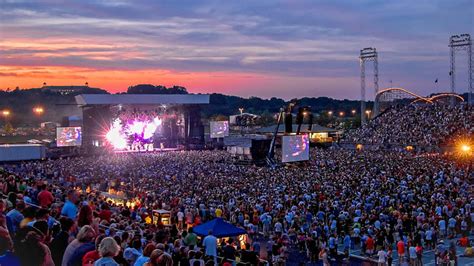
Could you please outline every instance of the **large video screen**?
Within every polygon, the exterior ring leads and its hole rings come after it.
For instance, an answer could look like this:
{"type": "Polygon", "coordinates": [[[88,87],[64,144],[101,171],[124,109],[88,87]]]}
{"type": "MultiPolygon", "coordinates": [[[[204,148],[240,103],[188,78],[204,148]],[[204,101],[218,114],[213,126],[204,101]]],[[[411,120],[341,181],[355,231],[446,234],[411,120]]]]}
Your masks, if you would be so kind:
{"type": "Polygon", "coordinates": [[[210,122],[210,137],[213,138],[222,138],[226,136],[229,136],[229,125],[228,121],[212,121],[214,122],[210,122]]]}
{"type": "Polygon", "coordinates": [[[309,160],[309,138],[308,134],[304,134],[300,135],[283,136],[282,143],[282,162],[284,163],[289,162],[293,162],[309,160]]]}
{"type": "Polygon", "coordinates": [[[81,146],[82,142],[82,134],[81,127],[57,127],[56,133],[58,134],[56,135],[57,141],[57,146],[60,147],[77,146],[81,146]]]}

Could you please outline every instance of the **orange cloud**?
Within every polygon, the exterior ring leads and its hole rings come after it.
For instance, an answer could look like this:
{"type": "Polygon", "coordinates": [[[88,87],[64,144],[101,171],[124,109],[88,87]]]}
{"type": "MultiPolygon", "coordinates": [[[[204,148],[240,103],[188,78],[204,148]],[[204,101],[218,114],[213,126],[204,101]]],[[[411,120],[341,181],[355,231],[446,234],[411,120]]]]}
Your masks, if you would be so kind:
{"type": "MultiPolygon", "coordinates": [[[[266,74],[252,74],[241,72],[179,72],[163,69],[131,70],[99,70],[91,68],[55,66],[0,66],[0,79],[1,89],[14,88],[18,86],[22,88],[39,88],[45,82],[49,85],[81,85],[88,81],[89,86],[105,89],[112,93],[125,91],[129,86],[139,84],[149,84],[170,86],[177,85],[183,86],[193,93],[219,93],[248,96],[277,97],[291,98],[296,97],[295,92],[309,96],[316,95],[334,95],[335,88],[343,85],[349,88],[357,84],[358,77],[339,78],[295,77],[289,77],[266,74]]],[[[354,91],[355,96],[358,91],[354,91]]],[[[345,95],[349,97],[353,95],[345,95]]]]}

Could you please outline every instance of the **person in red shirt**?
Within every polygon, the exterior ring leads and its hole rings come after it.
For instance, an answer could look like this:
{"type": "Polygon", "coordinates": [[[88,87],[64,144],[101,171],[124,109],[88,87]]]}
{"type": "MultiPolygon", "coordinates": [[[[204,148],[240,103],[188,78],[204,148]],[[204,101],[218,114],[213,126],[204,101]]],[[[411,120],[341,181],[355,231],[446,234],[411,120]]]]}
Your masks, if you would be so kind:
{"type": "Polygon", "coordinates": [[[106,236],[102,234],[98,236],[95,241],[95,245],[96,249],[92,251],[87,252],[83,257],[82,260],[82,266],[89,266],[94,265],[94,262],[99,259],[101,258],[101,257],[98,251],[100,243],[105,237],[106,236]]]}
{"type": "Polygon", "coordinates": [[[375,244],[374,239],[370,236],[369,235],[366,241],[366,251],[369,256],[373,255],[374,251],[375,244]]]}
{"type": "Polygon", "coordinates": [[[399,260],[402,261],[403,256],[404,258],[405,250],[405,245],[403,241],[404,240],[399,240],[397,243],[397,249],[399,260]]]}
{"type": "Polygon", "coordinates": [[[40,188],[42,190],[40,191],[37,197],[39,204],[42,208],[48,208],[54,202],[54,198],[51,192],[48,191],[47,188],[46,184],[42,184],[40,188]]]}
{"type": "Polygon", "coordinates": [[[107,220],[105,221],[110,222],[111,217],[112,213],[107,203],[104,203],[101,207],[102,210],[100,211],[99,216],[101,220],[107,220]]]}

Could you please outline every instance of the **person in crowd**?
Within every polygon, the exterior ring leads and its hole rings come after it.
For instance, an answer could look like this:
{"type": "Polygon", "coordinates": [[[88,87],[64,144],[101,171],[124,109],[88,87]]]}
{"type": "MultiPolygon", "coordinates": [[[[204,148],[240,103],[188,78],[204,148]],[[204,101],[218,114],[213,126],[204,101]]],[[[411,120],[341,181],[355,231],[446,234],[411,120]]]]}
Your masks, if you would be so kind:
{"type": "Polygon", "coordinates": [[[55,265],[61,265],[62,263],[63,255],[66,249],[69,244],[73,239],[73,232],[75,232],[75,222],[71,219],[66,217],[62,217],[59,219],[60,225],[60,232],[55,235],[52,240],[50,244],[50,248],[55,265]]]}
{"type": "Polygon", "coordinates": [[[0,227],[0,265],[16,266],[20,266],[20,260],[17,255],[16,255],[12,252],[13,250],[13,243],[9,233],[7,229],[0,227]]]}
{"type": "Polygon", "coordinates": [[[22,213],[25,208],[26,207],[24,202],[22,201],[18,201],[14,209],[11,210],[6,214],[12,223],[12,230],[11,234],[13,234],[13,236],[20,227],[20,225],[24,218],[24,216],[22,213]]]}
{"type": "Polygon", "coordinates": [[[113,258],[119,254],[120,248],[120,247],[112,237],[106,237],[100,242],[99,249],[99,253],[101,258],[94,262],[94,266],[119,266],[119,265],[113,258]]]}
{"type": "Polygon", "coordinates": [[[215,262],[216,264],[217,262],[217,238],[212,234],[212,230],[209,230],[208,236],[206,236],[203,240],[203,245],[205,249],[205,255],[212,258],[215,262]]]}
{"type": "Polygon", "coordinates": [[[76,205],[78,200],[78,195],[77,191],[73,190],[70,190],[67,195],[67,199],[61,211],[61,214],[73,220],[75,220],[77,216],[78,210],[76,205]]]}
{"type": "Polygon", "coordinates": [[[249,243],[245,243],[245,249],[241,250],[241,261],[245,263],[248,263],[252,265],[257,265],[259,261],[258,255],[254,252],[255,251],[250,250],[250,245],[249,243]]]}
{"type": "Polygon", "coordinates": [[[319,254],[319,259],[322,261],[323,265],[324,266],[330,266],[330,263],[329,262],[327,250],[324,248],[322,249],[321,250],[319,254]]]}
{"type": "Polygon", "coordinates": [[[16,236],[17,240],[14,247],[15,253],[21,261],[21,265],[42,266],[54,266],[54,264],[49,247],[47,246],[48,240],[48,224],[44,221],[38,221],[34,227],[27,227],[20,229],[16,236]]]}
{"type": "Polygon", "coordinates": [[[37,199],[39,204],[41,208],[49,208],[54,201],[54,197],[51,192],[47,190],[47,186],[46,184],[42,184],[40,187],[40,191],[38,194],[37,199]]]}
{"type": "Polygon", "coordinates": [[[95,245],[94,241],[96,233],[92,227],[88,225],[84,225],[79,231],[75,239],[71,242],[69,244],[66,248],[63,257],[61,265],[66,266],[74,265],[78,263],[81,264],[83,255],[86,253],[95,249],[95,245]],[[79,255],[82,254],[82,256],[79,255]]]}
{"type": "Polygon", "coordinates": [[[93,221],[93,212],[91,208],[87,203],[83,203],[83,204],[79,211],[77,219],[77,223],[79,227],[83,227],[85,225],[92,225],[93,221]]]}
{"type": "Polygon", "coordinates": [[[124,257],[128,262],[130,265],[134,265],[137,259],[143,255],[142,250],[142,242],[140,238],[135,238],[131,241],[131,245],[124,250],[124,257]]]}
{"type": "Polygon", "coordinates": [[[137,259],[133,265],[134,266],[142,266],[150,260],[151,253],[156,249],[156,245],[153,243],[148,243],[143,250],[143,254],[139,257],[137,259]]]}
{"type": "Polygon", "coordinates": [[[235,261],[236,257],[236,252],[237,252],[233,244],[234,242],[234,241],[231,237],[227,242],[227,243],[223,249],[224,258],[229,260],[231,261],[235,261]]]}
{"type": "MultiPolygon", "coordinates": [[[[97,236],[95,240],[95,248],[97,249],[87,252],[82,258],[82,266],[91,265],[93,265],[95,262],[96,261],[100,259],[101,257],[99,248],[102,241],[105,237],[105,235],[103,234],[101,234],[97,236]]],[[[115,255],[116,256],[119,254],[115,255]]]]}

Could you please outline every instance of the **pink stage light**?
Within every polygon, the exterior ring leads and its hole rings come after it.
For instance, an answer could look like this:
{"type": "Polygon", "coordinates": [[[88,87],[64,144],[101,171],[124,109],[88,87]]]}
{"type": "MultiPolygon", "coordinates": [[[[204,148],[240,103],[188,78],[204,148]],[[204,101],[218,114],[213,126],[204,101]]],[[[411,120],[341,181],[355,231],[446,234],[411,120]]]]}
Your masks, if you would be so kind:
{"type": "Polygon", "coordinates": [[[116,149],[121,150],[126,148],[127,146],[127,141],[126,136],[121,133],[122,127],[119,119],[116,119],[113,123],[112,127],[110,129],[106,134],[106,138],[109,143],[116,149]]]}
{"type": "Polygon", "coordinates": [[[157,118],[154,118],[152,122],[145,125],[143,137],[145,138],[143,139],[147,139],[152,138],[156,130],[162,123],[161,119],[157,118]]]}
{"type": "Polygon", "coordinates": [[[136,134],[141,135],[146,124],[145,122],[139,121],[133,121],[132,124],[130,124],[128,132],[130,134],[136,134]]]}
{"type": "Polygon", "coordinates": [[[143,139],[147,140],[153,137],[154,134],[158,127],[162,125],[162,118],[156,117],[151,121],[140,121],[136,120],[132,121],[126,125],[122,125],[121,121],[118,117],[113,123],[112,126],[106,134],[106,139],[115,149],[120,150],[126,149],[128,145],[128,137],[135,134],[142,137],[143,139]]]}

